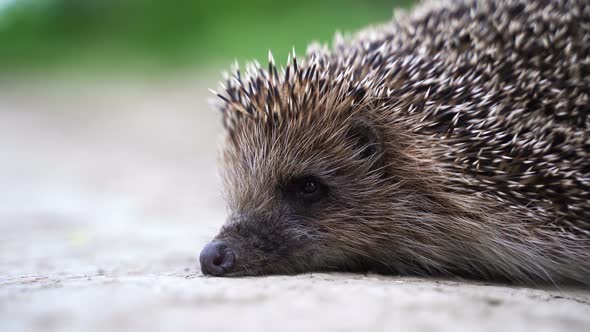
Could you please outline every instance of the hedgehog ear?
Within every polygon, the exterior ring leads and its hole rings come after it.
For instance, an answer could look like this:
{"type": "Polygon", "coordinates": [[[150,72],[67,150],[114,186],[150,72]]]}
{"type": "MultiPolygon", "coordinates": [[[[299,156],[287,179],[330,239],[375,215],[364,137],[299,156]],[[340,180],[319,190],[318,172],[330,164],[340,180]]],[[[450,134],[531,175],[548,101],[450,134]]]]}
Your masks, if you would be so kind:
{"type": "Polygon", "coordinates": [[[352,146],[356,155],[361,159],[370,160],[374,162],[380,160],[383,151],[381,137],[376,127],[368,121],[364,119],[355,119],[348,131],[348,137],[352,142],[352,146]]]}

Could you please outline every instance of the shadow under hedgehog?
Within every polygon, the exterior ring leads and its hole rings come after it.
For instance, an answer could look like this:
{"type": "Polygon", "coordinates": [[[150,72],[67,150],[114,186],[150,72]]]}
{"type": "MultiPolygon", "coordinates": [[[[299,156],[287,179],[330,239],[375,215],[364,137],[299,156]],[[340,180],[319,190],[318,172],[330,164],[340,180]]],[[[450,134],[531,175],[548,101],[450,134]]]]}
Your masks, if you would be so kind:
{"type": "Polygon", "coordinates": [[[244,73],[236,69],[218,94],[225,132],[222,154],[222,174],[230,216],[218,235],[199,254],[202,273],[217,276],[235,276],[301,273],[315,271],[372,271],[404,275],[451,276],[521,283],[590,284],[590,5],[589,1],[465,0],[426,3],[382,26],[367,29],[348,39],[337,36],[333,49],[313,45],[304,59],[299,61],[293,52],[285,69],[277,70],[271,55],[267,71],[252,63],[244,73]]]}

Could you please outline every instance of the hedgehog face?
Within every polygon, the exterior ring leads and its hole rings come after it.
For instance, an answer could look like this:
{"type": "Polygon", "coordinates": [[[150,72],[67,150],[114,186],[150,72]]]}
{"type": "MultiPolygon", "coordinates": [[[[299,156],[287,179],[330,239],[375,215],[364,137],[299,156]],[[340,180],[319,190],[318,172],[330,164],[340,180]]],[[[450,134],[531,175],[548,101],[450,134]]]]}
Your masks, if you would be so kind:
{"type": "Polygon", "coordinates": [[[382,189],[386,180],[385,157],[380,130],[376,124],[348,112],[313,112],[314,117],[288,119],[269,125],[259,121],[247,121],[229,133],[223,154],[225,188],[230,217],[213,242],[207,245],[200,256],[202,271],[207,274],[232,276],[277,273],[287,274],[323,270],[356,270],[368,267],[367,259],[374,248],[367,248],[361,240],[366,232],[366,239],[376,236],[372,230],[377,203],[385,200],[377,196],[385,193],[387,189],[382,189]]]}
{"type": "Polygon", "coordinates": [[[325,270],[358,271],[370,269],[382,272],[409,272],[408,261],[415,261],[417,241],[412,231],[419,219],[429,220],[442,204],[432,193],[433,184],[423,165],[423,148],[409,138],[411,126],[402,118],[391,116],[402,103],[383,97],[402,83],[390,78],[391,86],[381,86],[390,73],[359,65],[363,60],[352,53],[335,60],[320,52],[311,54],[303,65],[298,64],[294,53],[285,70],[279,74],[270,56],[268,72],[258,67],[248,69],[245,76],[238,69],[223,85],[223,92],[216,94],[224,101],[220,106],[226,131],[226,138],[222,154],[222,168],[229,219],[215,239],[202,250],[200,257],[202,271],[206,274],[231,276],[282,273],[286,274],[325,270]]]}

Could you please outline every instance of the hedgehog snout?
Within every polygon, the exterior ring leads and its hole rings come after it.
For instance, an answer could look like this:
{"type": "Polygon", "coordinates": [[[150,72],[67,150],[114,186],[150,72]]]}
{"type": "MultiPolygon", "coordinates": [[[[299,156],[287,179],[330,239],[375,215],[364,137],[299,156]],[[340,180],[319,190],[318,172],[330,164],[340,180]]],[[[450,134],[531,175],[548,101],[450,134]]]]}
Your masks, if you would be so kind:
{"type": "Polygon", "coordinates": [[[206,275],[221,276],[230,272],[235,264],[235,255],[233,250],[223,241],[214,241],[207,244],[202,250],[199,256],[199,259],[202,273],[206,275]]]}

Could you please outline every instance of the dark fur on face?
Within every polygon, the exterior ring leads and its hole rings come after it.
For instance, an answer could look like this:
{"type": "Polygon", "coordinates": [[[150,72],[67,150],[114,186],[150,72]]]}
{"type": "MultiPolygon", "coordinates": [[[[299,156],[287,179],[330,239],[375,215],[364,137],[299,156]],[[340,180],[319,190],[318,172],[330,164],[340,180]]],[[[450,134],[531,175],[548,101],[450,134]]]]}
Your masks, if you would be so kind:
{"type": "Polygon", "coordinates": [[[590,5],[583,1],[529,1],[490,0],[453,2],[420,7],[416,12],[377,29],[364,31],[354,40],[337,42],[332,52],[316,47],[300,65],[294,57],[280,74],[271,59],[268,71],[252,66],[244,76],[238,71],[227,83],[221,96],[226,137],[222,154],[224,182],[230,217],[215,239],[236,256],[231,267],[219,274],[231,276],[337,270],[430,275],[456,275],[493,280],[589,283],[590,277],[590,122],[589,118],[590,64],[586,61],[590,52],[590,26],[577,23],[590,21],[590,5]]]}

